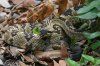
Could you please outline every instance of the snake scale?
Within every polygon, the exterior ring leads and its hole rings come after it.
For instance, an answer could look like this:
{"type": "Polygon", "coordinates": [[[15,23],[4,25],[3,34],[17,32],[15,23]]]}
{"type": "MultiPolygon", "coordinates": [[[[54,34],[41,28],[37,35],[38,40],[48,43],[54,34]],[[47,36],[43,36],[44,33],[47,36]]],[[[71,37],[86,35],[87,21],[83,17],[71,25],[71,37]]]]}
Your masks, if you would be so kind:
{"type": "Polygon", "coordinates": [[[28,47],[32,47],[33,50],[37,47],[39,46],[40,38],[40,36],[39,35],[35,36],[32,32],[32,30],[34,27],[34,25],[28,23],[21,25],[17,24],[12,26],[9,26],[8,30],[3,34],[4,41],[9,44],[20,48],[24,48],[24,49],[28,47]],[[34,45],[34,46],[33,47],[33,45],[34,45]]]}

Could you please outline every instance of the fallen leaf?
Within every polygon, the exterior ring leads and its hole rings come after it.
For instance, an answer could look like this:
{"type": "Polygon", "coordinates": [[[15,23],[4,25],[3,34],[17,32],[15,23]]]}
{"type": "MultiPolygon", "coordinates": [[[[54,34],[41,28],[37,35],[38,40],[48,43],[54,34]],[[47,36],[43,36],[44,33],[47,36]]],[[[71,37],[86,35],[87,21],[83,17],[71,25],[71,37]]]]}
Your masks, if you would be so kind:
{"type": "Polygon", "coordinates": [[[63,60],[59,60],[59,65],[62,66],[70,66],[63,60]]]}
{"type": "Polygon", "coordinates": [[[0,58],[0,65],[2,66],[3,64],[3,62],[0,58]]]}
{"type": "Polygon", "coordinates": [[[6,8],[12,7],[11,6],[8,1],[9,0],[0,0],[0,5],[6,8]]]}
{"type": "Polygon", "coordinates": [[[11,0],[15,5],[19,4],[19,5],[17,8],[24,7],[25,8],[29,6],[35,6],[37,4],[36,0],[24,0],[23,2],[21,1],[23,0],[11,0]],[[21,2],[23,3],[20,4],[19,3],[21,2]]]}
{"type": "Polygon", "coordinates": [[[85,2],[85,0],[75,0],[71,1],[73,2],[73,7],[77,7],[78,5],[86,3],[85,2]]]}
{"type": "Polygon", "coordinates": [[[28,62],[34,63],[33,59],[28,56],[26,56],[21,53],[20,53],[24,59],[28,62]]]}
{"type": "Polygon", "coordinates": [[[60,15],[64,13],[67,7],[68,1],[69,0],[56,0],[56,2],[59,6],[58,11],[59,16],[60,15]]]}
{"type": "Polygon", "coordinates": [[[80,3],[80,4],[84,4],[85,2],[85,0],[81,0],[80,3]]]}
{"type": "Polygon", "coordinates": [[[40,22],[47,17],[51,15],[54,9],[53,6],[51,4],[47,2],[47,3],[43,3],[36,7],[35,9],[34,8],[29,10],[28,15],[27,14],[28,22],[33,22],[37,20],[38,21],[40,22]],[[34,9],[34,10],[33,9],[34,9]]]}
{"type": "Polygon", "coordinates": [[[48,64],[44,61],[37,61],[41,64],[47,66],[48,64]]]}
{"type": "Polygon", "coordinates": [[[61,43],[61,54],[62,58],[66,58],[70,55],[69,54],[67,50],[67,47],[65,46],[63,40],[61,43]]]}
{"type": "Polygon", "coordinates": [[[22,49],[18,49],[20,48],[10,46],[10,51],[12,55],[12,56],[16,57],[19,53],[20,52],[24,52],[26,50],[22,49]]]}
{"type": "Polygon", "coordinates": [[[0,11],[1,13],[4,9],[1,5],[0,7],[0,11]]]}
{"type": "Polygon", "coordinates": [[[74,8],[75,7],[79,5],[80,1],[81,0],[74,0],[72,1],[73,3],[74,8]]]}
{"type": "Polygon", "coordinates": [[[19,61],[19,65],[22,66],[28,66],[26,64],[21,61],[19,61]]]}
{"type": "Polygon", "coordinates": [[[54,60],[53,60],[54,66],[61,66],[54,60]]]}
{"type": "Polygon", "coordinates": [[[4,53],[6,49],[5,47],[0,47],[0,54],[4,54],[4,53]]]}

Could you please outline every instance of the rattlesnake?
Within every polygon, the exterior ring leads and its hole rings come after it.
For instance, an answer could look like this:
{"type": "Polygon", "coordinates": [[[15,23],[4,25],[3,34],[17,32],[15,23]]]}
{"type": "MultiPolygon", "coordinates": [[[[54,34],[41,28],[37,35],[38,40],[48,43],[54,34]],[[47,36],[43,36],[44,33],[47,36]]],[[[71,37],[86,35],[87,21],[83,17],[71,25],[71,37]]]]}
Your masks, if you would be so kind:
{"type": "MultiPolygon", "coordinates": [[[[9,44],[14,46],[22,48],[26,48],[28,46],[32,46],[33,50],[34,49],[39,46],[42,45],[38,43],[42,40],[41,39],[39,34],[37,38],[32,32],[32,29],[36,26],[32,23],[26,23],[21,25],[17,24],[13,25],[14,26],[9,26],[8,30],[3,34],[4,41],[9,44]]],[[[55,27],[53,26],[57,25],[63,29],[66,34],[67,35],[72,38],[74,37],[75,39],[79,40],[84,38],[82,34],[82,32],[75,31],[75,30],[70,27],[72,23],[70,23],[68,19],[62,18],[64,19],[56,18],[51,18],[53,19],[48,19],[44,20],[46,23],[46,27],[45,28],[49,31],[55,31],[55,27]],[[67,19],[68,22],[66,22],[67,19]]]]}

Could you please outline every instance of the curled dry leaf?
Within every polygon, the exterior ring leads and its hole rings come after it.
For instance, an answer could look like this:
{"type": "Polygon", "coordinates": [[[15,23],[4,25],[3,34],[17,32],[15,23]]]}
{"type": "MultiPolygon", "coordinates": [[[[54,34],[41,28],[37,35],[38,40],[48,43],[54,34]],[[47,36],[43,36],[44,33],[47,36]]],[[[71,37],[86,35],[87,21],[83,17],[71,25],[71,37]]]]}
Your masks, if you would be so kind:
{"type": "Polygon", "coordinates": [[[34,63],[33,59],[28,56],[26,56],[21,53],[20,53],[22,56],[27,62],[34,63]]]}
{"type": "Polygon", "coordinates": [[[28,66],[26,64],[21,61],[19,61],[19,65],[22,66],[28,66]]]}
{"type": "Polygon", "coordinates": [[[61,66],[54,60],[53,60],[54,66],[61,66]]]}
{"type": "Polygon", "coordinates": [[[10,51],[12,55],[12,56],[16,57],[19,53],[20,52],[24,52],[26,50],[22,49],[18,49],[20,48],[10,46],[10,51]]]}
{"type": "Polygon", "coordinates": [[[28,12],[27,19],[28,17],[28,22],[33,22],[37,20],[40,21],[41,21],[50,15],[51,15],[54,9],[52,5],[53,4],[47,3],[43,3],[41,4],[35,8],[30,9],[28,12]],[[34,10],[33,11],[33,9],[34,9],[34,10]],[[30,21],[30,20],[31,20],[32,21],[30,21]]]}
{"type": "Polygon", "coordinates": [[[62,66],[70,66],[63,60],[59,60],[59,65],[62,66]]]}
{"type": "MultiPolygon", "coordinates": [[[[16,8],[24,7],[25,8],[29,6],[35,6],[36,5],[35,0],[25,0],[16,8]]],[[[22,0],[11,0],[15,5],[19,4],[22,0]]]]}
{"type": "Polygon", "coordinates": [[[82,4],[86,1],[84,0],[73,0],[73,6],[75,7],[79,5],[80,4],[82,4]]]}
{"type": "Polygon", "coordinates": [[[66,58],[70,55],[69,54],[67,50],[67,48],[64,44],[64,42],[62,42],[61,45],[61,54],[62,58],[66,58]]]}
{"type": "Polygon", "coordinates": [[[80,0],[73,0],[73,6],[78,6],[80,2],[80,0]]]}
{"type": "Polygon", "coordinates": [[[85,0],[80,0],[80,4],[84,4],[85,2],[85,0]]]}
{"type": "Polygon", "coordinates": [[[5,52],[6,48],[4,47],[0,47],[0,54],[3,54],[5,52]]]}
{"type": "Polygon", "coordinates": [[[63,14],[67,7],[68,1],[69,0],[56,0],[56,3],[59,5],[58,12],[59,15],[63,14]]]}

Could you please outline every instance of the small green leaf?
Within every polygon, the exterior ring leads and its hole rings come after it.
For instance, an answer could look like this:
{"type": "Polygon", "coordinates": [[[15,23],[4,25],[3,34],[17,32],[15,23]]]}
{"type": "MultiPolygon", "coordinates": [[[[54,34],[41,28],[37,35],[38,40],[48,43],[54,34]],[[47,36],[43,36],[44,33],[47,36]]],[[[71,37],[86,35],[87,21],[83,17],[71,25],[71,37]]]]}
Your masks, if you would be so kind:
{"type": "Polygon", "coordinates": [[[93,57],[88,55],[84,55],[83,53],[82,57],[89,61],[91,61],[93,64],[95,62],[93,57]]]}
{"type": "Polygon", "coordinates": [[[92,19],[97,17],[97,13],[95,12],[91,12],[93,11],[89,12],[85,14],[77,16],[78,18],[85,19],[92,19]]]}
{"type": "Polygon", "coordinates": [[[85,3],[86,5],[92,2],[94,0],[85,0],[86,2],[85,3]]]}
{"type": "Polygon", "coordinates": [[[100,64],[100,59],[98,58],[95,59],[95,65],[94,63],[95,66],[100,64]]]}
{"type": "Polygon", "coordinates": [[[100,12],[96,14],[98,15],[96,16],[100,17],[100,12]]]}
{"type": "Polygon", "coordinates": [[[69,63],[69,66],[79,66],[81,65],[76,62],[68,58],[67,60],[66,58],[67,63],[69,63]]]}
{"type": "Polygon", "coordinates": [[[93,39],[97,37],[100,37],[100,32],[88,33],[90,32],[83,32],[83,35],[88,39],[93,39]]]}
{"type": "Polygon", "coordinates": [[[100,41],[98,41],[90,46],[93,48],[91,49],[96,50],[99,46],[100,48],[100,41]]]}
{"type": "Polygon", "coordinates": [[[83,7],[84,8],[80,8],[77,12],[79,14],[85,13],[90,11],[92,9],[96,7],[100,6],[100,0],[96,0],[94,1],[93,1],[89,4],[88,5],[83,7]]]}
{"type": "Polygon", "coordinates": [[[41,30],[40,29],[39,27],[36,27],[32,30],[33,34],[38,34],[39,35],[41,30]]]}

